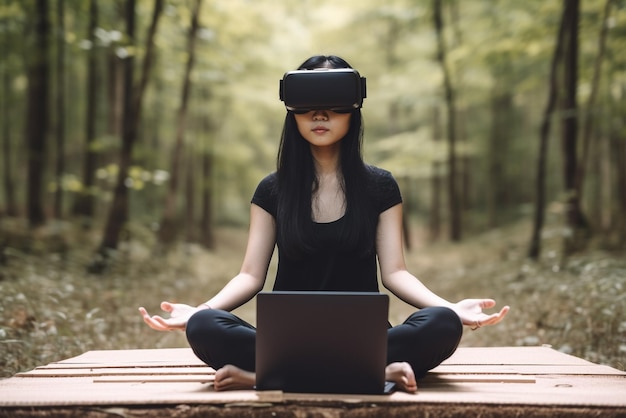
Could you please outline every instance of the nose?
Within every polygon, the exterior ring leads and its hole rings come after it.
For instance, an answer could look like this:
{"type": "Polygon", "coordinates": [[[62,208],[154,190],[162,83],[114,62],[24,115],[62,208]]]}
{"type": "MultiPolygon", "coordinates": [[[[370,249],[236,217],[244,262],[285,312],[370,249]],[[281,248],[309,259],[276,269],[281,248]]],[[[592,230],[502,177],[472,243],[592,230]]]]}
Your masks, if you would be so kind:
{"type": "Polygon", "coordinates": [[[328,115],[327,111],[323,110],[315,110],[312,116],[313,118],[313,120],[328,120],[328,115]]]}

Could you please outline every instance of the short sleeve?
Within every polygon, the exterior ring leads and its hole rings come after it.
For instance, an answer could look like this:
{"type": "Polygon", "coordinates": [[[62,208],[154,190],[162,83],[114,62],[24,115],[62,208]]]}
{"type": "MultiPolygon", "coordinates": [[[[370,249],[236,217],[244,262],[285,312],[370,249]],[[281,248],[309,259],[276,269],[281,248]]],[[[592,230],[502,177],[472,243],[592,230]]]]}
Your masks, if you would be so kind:
{"type": "Polygon", "coordinates": [[[369,166],[369,171],[372,178],[372,199],[376,202],[378,215],[379,214],[396,205],[402,203],[402,196],[397,182],[390,172],[373,166],[369,166]]]}
{"type": "Polygon", "coordinates": [[[258,185],[253,195],[251,202],[252,203],[262,208],[276,218],[277,208],[277,177],[276,173],[272,173],[264,178],[258,185]]]}

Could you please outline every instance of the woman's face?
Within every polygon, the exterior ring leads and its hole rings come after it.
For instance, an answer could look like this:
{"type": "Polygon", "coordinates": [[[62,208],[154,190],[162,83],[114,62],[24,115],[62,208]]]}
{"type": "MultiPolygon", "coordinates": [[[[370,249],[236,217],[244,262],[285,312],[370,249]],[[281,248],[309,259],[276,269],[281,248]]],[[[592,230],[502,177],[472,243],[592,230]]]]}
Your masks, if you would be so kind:
{"type": "Polygon", "coordinates": [[[328,110],[316,110],[301,114],[294,114],[298,129],[303,138],[313,146],[320,147],[325,147],[335,145],[349,132],[351,113],[338,113],[328,110]]]}

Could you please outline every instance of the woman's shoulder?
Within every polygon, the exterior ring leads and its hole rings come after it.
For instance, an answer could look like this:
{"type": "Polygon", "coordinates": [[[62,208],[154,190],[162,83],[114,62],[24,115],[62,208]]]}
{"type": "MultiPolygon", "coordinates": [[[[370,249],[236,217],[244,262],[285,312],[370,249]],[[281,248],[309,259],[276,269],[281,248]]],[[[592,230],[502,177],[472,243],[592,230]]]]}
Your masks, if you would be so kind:
{"type": "Polygon", "coordinates": [[[398,183],[390,171],[371,165],[366,165],[366,170],[368,177],[368,187],[370,198],[377,202],[378,211],[381,212],[397,204],[402,202],[402,198],[398,183]]]}
{"type": "Polygon", "coordinates": [[[386,185],[393,185],[397,183],[393,175],[390,171],[371,165],[366,165],[365,167],[370,183],[375,186],[386,185]]]}
{"type": "Polygon", "coordinates": [[[278,176],[277,177],[277,172],[272,172],[264,177],[259,183],[257,187],[270,188],[275,188],[277,184],[278,176]]]}
{"type": "Polygon", "coordinates": [[[265,177],[259,182],[252,198],[251,202],[263,208],[275,217],[277,201],[276,202],[277,195],[277,173],[273,172],[265,177]]]}
{"type": "Polygon", "coordinates": [[[392,173],[389,171],[379,167],[373,165],[365,164],[366,169],[369,174],[374,176],[389,177],[393,177],[392,173]]]}

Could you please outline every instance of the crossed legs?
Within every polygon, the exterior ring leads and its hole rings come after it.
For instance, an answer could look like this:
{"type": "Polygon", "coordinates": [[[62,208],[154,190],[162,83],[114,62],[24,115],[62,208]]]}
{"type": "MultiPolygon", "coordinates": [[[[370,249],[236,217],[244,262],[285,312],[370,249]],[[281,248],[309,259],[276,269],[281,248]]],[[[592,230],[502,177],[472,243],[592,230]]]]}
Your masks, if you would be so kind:
{"type": "MultiPolygon", "coordinates": [[[[462,325],[457,315],[451,309],[435,307],[423,309],[413,314],[402,324],[388,330],[388,356],[385,374],[386,380],[395,382],[399,389],[414,393],[417,389],[417,379],[452,355],[459,343],[462,333],[462,325]]],[[[216,369],[214,385],[216,390],[251,389],[255,384],[255,341],[256,331],[253,326],[228,312],[217,310],[201,310],[189,319],[186,330],[187,338],[191,347],[196,355],[207,364],[216,369]]]]}

